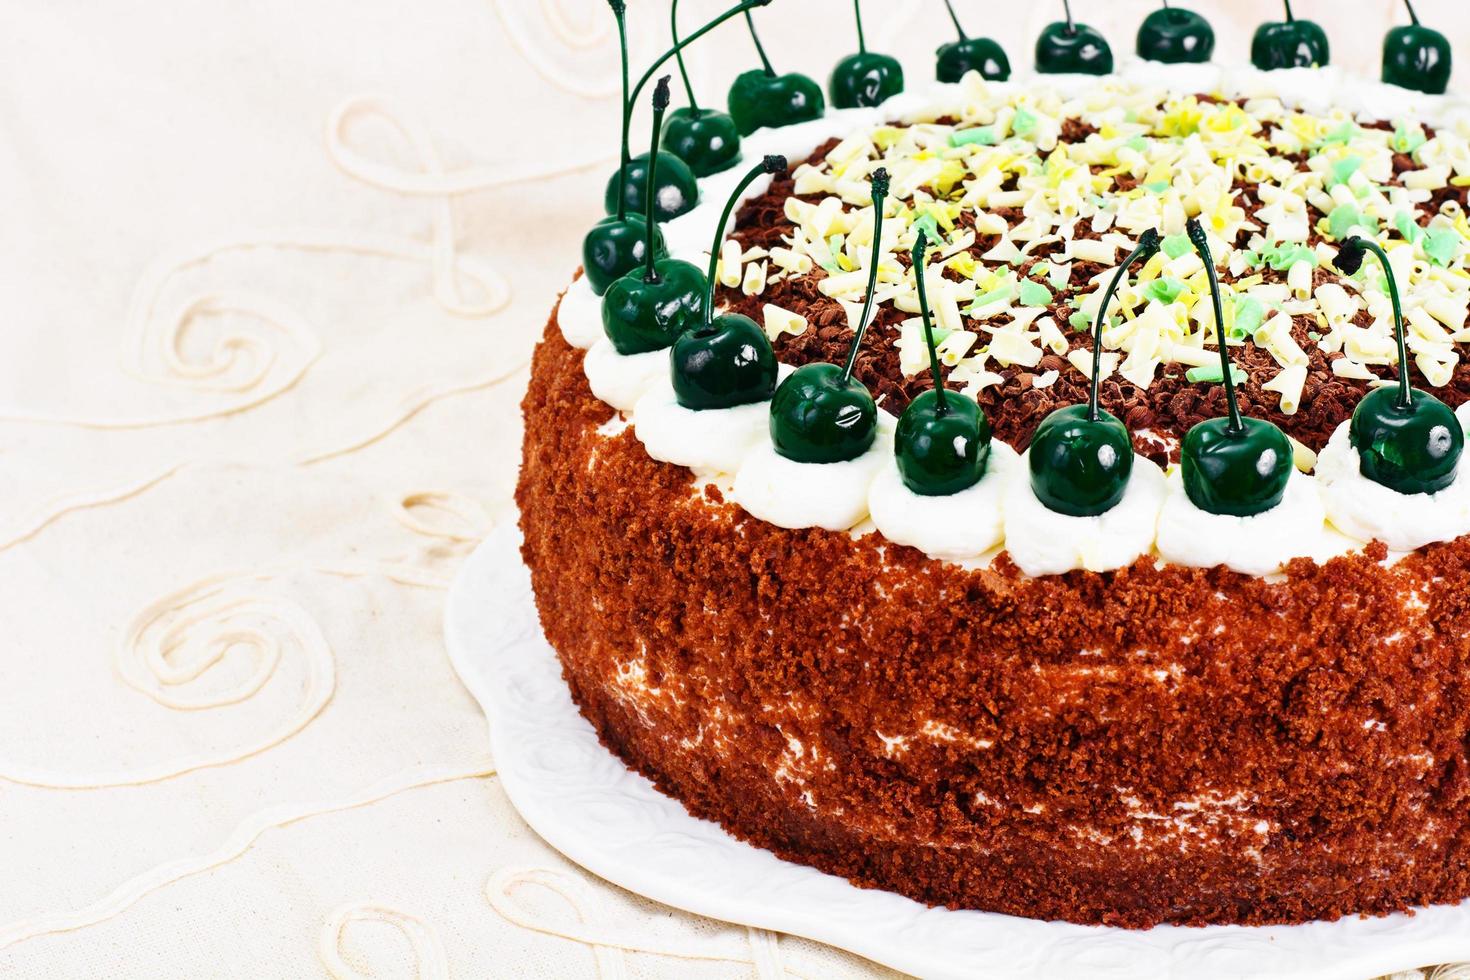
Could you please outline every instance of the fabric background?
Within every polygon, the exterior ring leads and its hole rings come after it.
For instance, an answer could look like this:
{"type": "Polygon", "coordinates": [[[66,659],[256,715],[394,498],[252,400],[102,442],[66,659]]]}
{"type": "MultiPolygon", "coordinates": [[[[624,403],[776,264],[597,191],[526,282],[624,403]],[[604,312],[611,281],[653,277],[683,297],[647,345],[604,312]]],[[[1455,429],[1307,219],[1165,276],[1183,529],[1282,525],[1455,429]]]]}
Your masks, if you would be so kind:
{"type": "MultiPolygon", "coordinates": [[[[519,821],[496,781],[481,715],[448,666],[439,629],[444,589],[479,536],[511,515],[525,365],[557,292],[569,280],[616,153],[616,49],[603,0],[255,0],[251,3],[55,0],[11,6],[0,41],[0,610],[5,695],[0,730],[0,975],[20,977],[511,976],[690,977],[876,977],[885,971],[811,942],[706,921],[643,901],[572,868],[519,821]]],[[[819,75],[856,44],[843,0],[782,0],[760,18],[775,63],[819,75]]],[[[949,37],[938,0],[869,2],[870,46],[903,55],[915,81],[928,77],[933,47],[949,37]]],[[[1298,12],[1327,24],[1338,64],[1375,74],[1379,40],[1398,7],[1388,0],[1327,4],[1301,0],[1298,12]]],[[[1029,41],[1061,5],[957,2],[972,32],[997,35],[1018,67],[1029,63],[1029,41]]],[[[705,41],[690,64],[707,102],[720,103],[731,75],[754,62],[746,37],[734,24],[705,41]]],[[[1267,0],[1194,0],[1219,32],[1219,60],[1243,60],[1253,24],[1279,9],[1267,0]]],[[[1149,1],[1077,2],[1078,11],[1125,52],[1149,1]]],[[[638,65],[667,44],[664,0],[631,0],[629,20],[638,65]]],[[[1457,0],[1420,0],[1420,11],[1470,57],[1470,30],[1457,0]]],[[[721,8],[714,0],[688,0],[681,18],[692,26],[721,8]]]]}

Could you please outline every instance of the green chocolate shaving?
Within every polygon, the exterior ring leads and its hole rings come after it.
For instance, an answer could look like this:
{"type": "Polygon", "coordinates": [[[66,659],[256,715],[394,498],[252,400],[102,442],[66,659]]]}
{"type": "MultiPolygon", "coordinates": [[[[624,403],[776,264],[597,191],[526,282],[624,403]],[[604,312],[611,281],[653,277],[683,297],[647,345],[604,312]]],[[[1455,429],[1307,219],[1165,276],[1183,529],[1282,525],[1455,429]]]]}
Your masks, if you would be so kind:
{"type": "Polygon", "coordinates": [[[972,144],[995,145],[998,141],[995,131],[989,127],[978,127],[954,132],[950,135],[951,146],[958,147],[972,144]]]}
{"type": "Polygon", "coordinates": [[[1340,241],[1349,236],[1355,227],[1361,227],[1371,232],[1377,231],[1377,223],[1373,219],[1366,217],[1354,206],[1347,204],[1341,204],[1334,208],[1328,217],[1328,227],[1330,236],[1334,239],[1340,241]]]}
{"type": "Polygon", "coordinates": [[[1331,167],[1331,179],[1328,186],[1346,183],[1362,165],[1362,159],[1356,156],[1349,156],[1333,163],[1331,167]]]}
{"type": "Polygon", "coordinates": [[[1395,214],[1393,221],[1395,227],[1406,241],[1416,244],[1425,232],[1415,221],[1409,212],[1401,210],[1395,214]]]}
{"type": "Polygon", "coordinates": [[[926,211],[913,222],[914,228],[923,232],[928,242],[933,243],[939,243],[944,240],[939,231],[937,221],[932,213],[926,211]]]}
{"type": "Polygon", "coordinates": [[[1287,271],[1293,265],[1299,262],[1306,262],[1315,267],[1317,263],[1317,257],[1312,249],[1300,243],[1279,242],[1268,245],[1262,250],[1254,264],[1259,265],[1263,264],[1276,271],[1287,271]]]}
{"type": "Polygon", "coordinates": [[[1192,251],[1192,245],[1187,235],[1178,234],[1165,236],[1162,241],[1162,251],[1171,259],[1176,259],[1187,253],[1192,251]]]}
{"type": "Polygon", "coordinates": [[[1417,127],[1410,131],[1401,121],[1397,126],[1390,142],[1391,148],[1396,152],[1408,154],[1414,154],[1427,140],[1421,129],[1417,127]]]}
{"type": "Polygon", "coordinates": [[[1442,267],[1448,266],[1454,257],[1461,241],[1461,237],[1454,229],[1429,229],[1425,234],[1422,246],[1425,253],[1431,262],[1442,267]]]}
{"type": "Polygon", "coordinates": [[[1347,121],[1327,134],[1315,145],[1322,146],[1337,144],[1345,144],[1352,140],[1357,134],[1357,126],[1351,121],[1347,121]]]}
{"type": "Polygon", "coordinates": [[[1020,305],[1036,307],[1049,305],[1053,300],[1053,293],[1046,286],[1028,279],[1021,282],[1019,292],[1020,305]]]}
{"type": "Polygon", "coordinates": [[[986,306],[1009,299],[1012,294],[1012,287],[1009,283],[977,296],[966,311],[972,313],[986,306]]]}
{"type": "MultiPolygon", "coordinates": [[[[1220,383],[1223,379],[1221,367],[1217,363],[1206,366],[1194,367],[1187,370],[1186,377],[1189,382],[1196,383],[1203,382],[1220,383]]],[[[1231,378],[1234,384],[1239,385],[1243,384],[1246,379],[1245,371],[1232,364],[1231,369],[1231,378]]]]}
{"type": "MultiPolygon", "coordinates": [[[[1232,339],[1240,340],[1253,334],[1260,326],[1264,320],[1265,310],[1263,304],[1257,299],[1248,295],[1237,295],[1233,301],[1234,323],[1227,331],[1227,336],[1232,339]]],[[[1216,370],[1216,380],[1220,380],[1218,370],[1216,370]]]]}
{"type": "Polygon", "coordinates": [[[1183,282],[1172,277],[1164,276],[1149,282],[1143,288],[1143,294],[1153,300],[1168,304],[1173,303],[1186,288],[1183,282]]]}

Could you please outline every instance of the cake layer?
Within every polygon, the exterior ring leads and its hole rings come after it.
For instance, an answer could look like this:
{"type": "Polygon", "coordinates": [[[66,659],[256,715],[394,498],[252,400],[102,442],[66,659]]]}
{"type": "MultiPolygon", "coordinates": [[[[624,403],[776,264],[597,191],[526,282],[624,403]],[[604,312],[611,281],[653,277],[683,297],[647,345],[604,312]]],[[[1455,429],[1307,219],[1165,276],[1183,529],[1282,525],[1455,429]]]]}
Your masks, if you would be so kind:
{"type": "MultiPolygon", "coordinates": [[[[871,518],[883,536],[950,560],[983,564],[1002,546],[1028,575],[1115,570],[1150,552],[1170,563],[1270,575],[1298,556],[1322,561],[1381,540],[1397,554],[1470,533],[1470,479],[1456,479],[1433,495],[1388,493],[1358,476],[1358,450],[1337,434],[1365,395],[1395,375],[1394,307],[1380,273],[1338,271],[1339,248],[1356,233],[1380,237],[1404,292],[1408,380],[1435,392],[1470,422],[1470,362],[1461,358],[1470,299],[1465,194],[1470,178],[1469,106],[1449,97],[1398,98],[1389,86],[1335,88],[1330,71],[1209,81],[1194,70],[1170,82],[1138,72],[1086,84],[1048,79],[992,86],[971,75],[961,83],[749,137],[748,153],[783,152],[794,162],[788,174],[751,185],[717,265],[717,303],[762,323],[784,367],[845,360],[870,278],[875,309],[853,373],[878,401],[882,443],[897,413],[941,376],[948,388],[977,401],[1001,443],[1024,454],[1039,422],[1061,406],[1086,401],[1096,345],[1101,344],[1100,405],[1127,426],[1136,452],[1166,470],[1163,484],[1133,486],[1132,508],[1097,519],[1059,513],[1038,503],[1019,479],[998,480],[1002,506],[908,493],[881,444],[843,466],[807,467],[781,458],[747,418],[681,410],[673,401],[665,358],[655,352],[622,357],[604,335],[596,297],[580,282],[569,292],[558,322],[570,344],[591,348],[584,365],[594,394],[627,415],[650,455],[731,484],[729,499],[771,524],[844,530],[871,518]],[[1278,505],[1250,517],[1204,513],[1185,493],[1177,464],[1185,431],[1228,410],[1208,275],[1183,229],[1187,215],[1199,216],[1216,260],[1229,358],[1243,414],[1278,425],[1288,436],[1297,469],[1278,505]],[[941,363],[930,373],[908,251],[921,230],[936,245],[927,266],[941,363]],[[866,178],[880,165],[893,174],[882,244],[872,248],[876,219],[866,178]],[[1162,250],[1125,275],[1120,265],[1141,233],[1163,232],[1162,250]],[[1091,331],[1106,282],[1123,284],[1098,339],[1091,331]],[[1355,110],[1310,108],[1317,89],[1345,95],[1355,110]],[[1179,95],[1186,82],[1212,94],[1179,95]]],[[[719,174],[703,183],[701,206],[664,227],[672,254],[703,266],[718,206],[737,178],[719,174]]]]}
{"type": "Polygon", "coordinates": [[[1470,541],[1433,545],[1386,566],[1382,545],[1325,562],[1293,561],[1283,581],[1141,561],[1122,571],[1026,578],[1003,555],[988,568],[971,571],[867,534],[777,528],[750,517],[681,467],[656,462],[587,386],[580,352],[566,344],[552,322],[533,362],[518,502],[540,617],[578,703],[610,748],[698,815],[786,858],[931,903],[1112,925],[1299,922],[1470,896],[1470,541]]]}

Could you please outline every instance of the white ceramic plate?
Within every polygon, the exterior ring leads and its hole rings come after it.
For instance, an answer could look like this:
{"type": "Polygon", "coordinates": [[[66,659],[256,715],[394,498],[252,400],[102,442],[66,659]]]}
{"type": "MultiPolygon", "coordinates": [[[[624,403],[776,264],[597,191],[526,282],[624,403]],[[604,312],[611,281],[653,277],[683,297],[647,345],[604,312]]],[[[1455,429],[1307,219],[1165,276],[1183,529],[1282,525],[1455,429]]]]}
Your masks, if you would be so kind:
{"type": "Polygon", "coordinates": [[[487,714],[492,751],[507,794],[527,823],[554,848],[598,876],[650,899],[711,918],[809,937],[922,977],[1078,978],[1127,980],[1255,977],[1300,980],[1358,980],[1423,965],[1470,959],[1470,903],[1421,909],[1417,914],[1282,927],[1160,927],[1143,932],[1045,922],[995,914],[930,908],[892,893],[860,889],[842,879],[787,862],[731,837],[713,823],[696,819],[603,748],[570,699],[554,652],[541,633],[516,527],[504,525],[488,538],[466,562],[447,599],[446,638],[453,665],[487,714]]]}

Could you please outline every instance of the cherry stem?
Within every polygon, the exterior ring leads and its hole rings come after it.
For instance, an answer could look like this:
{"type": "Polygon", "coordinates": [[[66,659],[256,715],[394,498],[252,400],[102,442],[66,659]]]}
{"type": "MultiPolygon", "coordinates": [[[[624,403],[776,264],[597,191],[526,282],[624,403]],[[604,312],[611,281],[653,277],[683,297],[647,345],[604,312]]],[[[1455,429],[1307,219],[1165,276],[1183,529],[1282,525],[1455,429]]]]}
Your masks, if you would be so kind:
{"type": "Polygon", "coordinates": [[[624,153],[626,158],[627,153],[628,131],[631,118],[631,106],[636,103],[642,90],[661,66],[676,55],[686,47],[729,19],[743,12],[748,15],[750,9],[768,5],[772,0],[745,0],[724,12],[702,26],[696,31],[690,34],[659,56],[640,78],[629,93],[625,93],[625,110],[623,126],[624,153]]]}
{"type": "Polygon", "coordinates": [[[1152,229],[1148,229],[1140,237],[1139,243],[1117,270],[1104,294],[1094,326],[1093,361],[1090,382],[1088,419],[1096,422],[1100,415],[1100,368],[1103,351],[1102,336],[1108,308],[1113,297],[1123,278],[1138,259],[1148,259],[1158,252],[1160,245],[1158,233],[1152,229]]]}
{"type": "Polygon", "coordinates": [[[854,0],[854,8],[860,53],[866,53],[866,49],[861,10],[861,4],[860,0],[854,0]]]}
{"type": "Polygon", "coordinates": [[[646,178],[645,199],[647,235],[646,240],[646,266],[643,281],[650,284],[658,283],[660,279],[656,266],[654,237],[657,225],[654,217],[657,191],[657,170],[662,122],[670,100],[669,75],[664,75],[657,84],[653,96],[653,115],[652,132],[646,178]]]}
{"type": "Polygon", "coordinates": [[[1187,223],[1188,236],[1205,265],[1210,285],[1217,339],[1221,359],[1222,377],[1226,392],[1229,415],[1228,431],[1235,435],[1243,432],[1244,428],[1238,407],[1232,373],[1220,291],[1216,270],[1208,245],[1206,232],[1197,219],[1191,218],[1187,223]]]}
{"type": "Polygon", "coordinates": [[[928,242],[926,233],[921,229],[918,234],[912,254],[912,263],[916,278],[916,283],[925,337],[936,396],[936,415],[946,415],[948,410],[944,383],[941,376],[931,321],[931,313],[927,299],[925,282],[926,276],[925,260],[928,242]]]}
{"type": "Polygon", "coordinates": [[[1074,34],[1076,30],[1070,6],[1069,0],[1063,0],[1067,33],[1074,34]]]}
{"type": "Polygon", "coordinates": [[[884,204],[889,188],[889,174],[885,168],[879,166],[870,177],[871,196],[874,213],[872,242],[870,252],[870,269],[866,296],[859,323],[843,372],[844,383],[851,378],[857,356],[867,329],[873,304],[881,251],[884,204]]]}
{"type": "Polygon", "coordinates": [[[760,40],[754,24],[753,17],[748,9],[744,12],[749,32],[760,60],[767,75],[774,77],[776,74],[760,40]]]}
{"type": "Polygon", "coordinates": [[[967,36],[950,0],[944,0],[947,10],[961,41],[967,40],[967,36]]]}
{"type": "Polygon", "coordinates": [[[680,43],[677,14],[678,0],[672,0],[671,5],[670,20],[671,36],[676,52],[676,60],[692,113],[697,119],[702,113],[696,99],[685,63],[682,49],[680,43]]]}
{"type": "Polygon", "coordinates": [[[618,222],[626,221],[626,196],[623,192],[626,182],[627,169],[630,161],[629,142],[629,131],[631,111],[629,95],[629,63],[627,45],[624,4],[619,0],[614,0],[611,5],[616,20],[619,38],[622,80],[621,154],[618,178],[619,198],[617,217],[618,222]]]}
{"type": "Polygon", "coordinates": [[[751,183],[762,175],[779,173],[787,169],[788,163],[783,155],[767,155],[763,160],[748,171],[738,184],[728,199],[717,226],[710,253],[704,305],[704,324],[707,328],[713,322],[714,294],[719,259],[726,225],[742,194],[751,183]]]}
{"type": "Polygon", "coordinates": [[[1411,21],[1414,26],[1419,26],[1420,22],[1410,0],[1405,0],[1405,5],[1409,14],[1411,21]]]}
{"type": "Polygon", "coordinates": [[[1403,326],[1400,299],[1395,277],[1386,252],[1376,243],[1359,237],[1358,244],[1376,255],[1385,275],[1393,310],[1396,340],[1398,351],[1398,408],[1409,409],[1412,403],[1411,392],[1407,371],[1407,355],[1406,340],[1403,326]]]}
{"type": "Polygon", "coordinates": [[[1294,18],[1290,0],[1283,0],[1285,8],[1286,22],[1290,23],[1294,22],[1294,18]]]}

